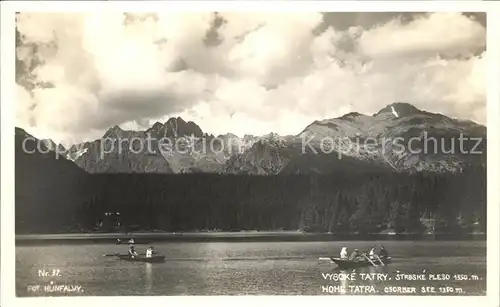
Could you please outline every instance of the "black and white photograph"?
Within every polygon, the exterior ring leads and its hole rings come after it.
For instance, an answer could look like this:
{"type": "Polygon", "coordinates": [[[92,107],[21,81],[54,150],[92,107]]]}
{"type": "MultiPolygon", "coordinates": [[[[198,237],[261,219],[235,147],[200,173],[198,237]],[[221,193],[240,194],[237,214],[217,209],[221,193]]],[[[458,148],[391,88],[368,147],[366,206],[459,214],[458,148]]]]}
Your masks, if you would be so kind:
{"type": "Polygon", "coordinates": [[[314,11],[168,11],[97,10],[62,12],[15,12],[15,74],[13,136],[13,197],[15,250],[8,251],[15,260],[15,297],[38,297],[300,295],[325,296],[487,296],[487,170],[488,98],[487,11],[427,11],[423,6],[421,11],[326,12],[314,11]]]}

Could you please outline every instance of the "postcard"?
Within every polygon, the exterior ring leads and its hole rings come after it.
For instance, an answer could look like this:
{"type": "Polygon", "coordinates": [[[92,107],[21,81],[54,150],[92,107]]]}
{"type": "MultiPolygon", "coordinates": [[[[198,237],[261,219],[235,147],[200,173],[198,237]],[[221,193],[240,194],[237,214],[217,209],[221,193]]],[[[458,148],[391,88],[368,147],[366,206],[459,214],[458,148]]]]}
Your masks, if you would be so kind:
{"type": "Polygon", "coordinates": [[[493,25],[499,6],[482,2],[451,6],[450,2],[413,4],[362,2],[334,4],[329,11],[323,2],[248,2],[205,3],[143,3],[81,2],[33,3],[33,10],[20,2],[2,5],[2,32],[9,23],[10,57],[2,50],[2,80],[2,112],[2,305],[58,302],[107,305],[134,299],[139,303],[161,298],[162,305],[202,296],[232,304],[269,298],[273,303],[298,301],[338,304],[352,298],[361,303],[401,304],[401,300],[434,305],[443,304],[443,298],[494,307],[498,294],[498,180],[498,144],[500,48],[491,39],[500,28],[493,25]]]}

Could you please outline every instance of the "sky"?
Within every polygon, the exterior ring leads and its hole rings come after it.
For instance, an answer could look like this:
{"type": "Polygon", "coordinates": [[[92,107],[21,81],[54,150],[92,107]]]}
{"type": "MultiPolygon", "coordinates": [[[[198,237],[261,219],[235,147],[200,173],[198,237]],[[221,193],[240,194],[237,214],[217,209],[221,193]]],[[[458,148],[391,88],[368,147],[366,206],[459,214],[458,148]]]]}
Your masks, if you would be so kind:
{"type": "Polygon", "coordinates": [[[297,134],[313,121],[341,116],[353,111],[371,115],[392,102],[408,102],[421,109],[486,124],[486,18],[484,14],[436,13],[199,13],[182,13],[122,14],[108,12],[92,14],[34,13],[18,14],[16,24],[16,124],[39,138],[50,138],[58,143],[72,144],[101,137],[108,128],[118,125],[124,129],[142,130],[174,116],[193,121],[205,132],[217,135],[229,132],[242,136],[246,134],[260,135],[274,132],[282,135],[297,134]]]}

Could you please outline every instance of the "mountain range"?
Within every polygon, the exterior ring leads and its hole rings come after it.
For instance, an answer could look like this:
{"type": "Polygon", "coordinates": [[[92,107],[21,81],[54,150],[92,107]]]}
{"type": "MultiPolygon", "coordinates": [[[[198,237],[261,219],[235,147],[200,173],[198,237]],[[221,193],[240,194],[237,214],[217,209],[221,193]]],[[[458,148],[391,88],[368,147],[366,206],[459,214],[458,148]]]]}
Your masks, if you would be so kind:
{"type": "MultiPolygon", "coordinates": [[[[352,171],[380,170],[384,171],[407,172],[429,171],[436,172],[456,172],[473,165],[486,165],[486,127],[470,121],[454,119],[443,115],[420,110],[408,103],[392,103],[371,116],[354,112],[335,118],[315,121],[295,135],[281,136],[275,133],[259,136],[247,135],[240,137],[230,133],[216,136],[205,133],[196,123],[178,118],[171,118],[165,123],[158,122],[145,131],[126,131],[117,126],[111,127],[100,139],[71,146],[68,150],[50,140],[41,140],[46,147],[62,153],[64,164],[72,163],[89,173],[216,173],[265,175],[282,174],[332,173],[340,169],[352,171]]],[[[21,140],[28,134],[20,128],[16,128],[16,139],[21,140]]]]}
{"type": "Polygon", "coordinates": [[[370,223],[369,231],[378,231],[380,226],[409,228],[396,225],[410,225],[429,212],[436,214],[450,226],[456,217],[462,214],[470,218],[469,224],[485,220],[486,126],[420,110],[407,103],[393,103],[371,116],[358,113],[350,113],[338,118],[315,121],[295,135],[281,136],[275,133],[259,136],[226,134],[217,136],[205,133],[197,124],[172,117],[165,123],[157,123],[143,131],[126,131],[117,126],[112,127],[99,139],[65,148],[48,139],[37,139],[20,128],[15,128],[15,173],[16,233],[48,233],[92,231],[105,212],[121,212],[125,225],[138,225],[144,230],[186,231],[204,229],[318,229],[322,231],[357,231],[370,223]],[[423,137],[436,139],[429,144],[418,140],[423,137]],[[412,143],[412,149],[400,145],[412,143]],[[383,212],[381,216],[369,216],[383,212]],[[425,149],[428,153],[415,151],[425,149]],[[454,142],[455,151],[450,151],[454,142]]]}

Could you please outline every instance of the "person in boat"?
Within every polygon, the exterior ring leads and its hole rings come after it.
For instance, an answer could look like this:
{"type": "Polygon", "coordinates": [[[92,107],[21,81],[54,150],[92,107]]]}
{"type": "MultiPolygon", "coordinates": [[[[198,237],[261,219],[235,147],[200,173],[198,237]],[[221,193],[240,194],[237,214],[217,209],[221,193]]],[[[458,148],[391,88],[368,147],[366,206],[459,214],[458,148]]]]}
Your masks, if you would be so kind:
{"type": "Polygon", "coordinates": [[[134,258],[139,256],[135,250],[134,246],[130,246],[128,253],[131,258],[134,258]]]}
{"type": "Polygon", "coordinates": [[[372,247],[369,252],[368,254],[370,258],[374,258],[375,256],[375,247],[372,247]]]}
{"type": "Polygon", "coordinates": [[[153,255],[153,246],[149,246],[147,250],[146,251],[146,258],[151,258],[153,255]]]}
{"type": "Polygon", "coordinates": [[[354,250],[349,259],[350,260],[357,261],[357,260],[360,255],[359,251],[357,250],[359,249],[354,249],[354,250]]]}
{"type": "Polygon", "coordinates": [[[343,259],[347,259],[348,257],[348,252],[346,247],[342,247],[342,249],[340,253],[340,258],[343,259]]]}
{"type": "Polygon", "coordinates": [[[383,247],[385,246],[381,246],[380,249],[379,256],[383,258],[387,258],[389,256],[387,250],[383,247]]]}

